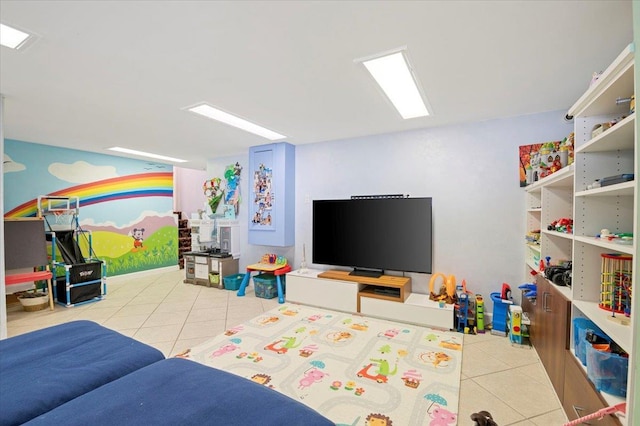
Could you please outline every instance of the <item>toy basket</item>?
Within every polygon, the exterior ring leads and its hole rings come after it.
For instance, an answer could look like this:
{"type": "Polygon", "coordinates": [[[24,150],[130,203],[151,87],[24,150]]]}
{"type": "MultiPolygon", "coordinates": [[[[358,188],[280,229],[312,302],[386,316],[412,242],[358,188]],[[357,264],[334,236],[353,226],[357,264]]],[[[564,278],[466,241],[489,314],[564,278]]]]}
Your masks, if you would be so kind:
{"type": "Polygon", "coordinates": [[[587,345],[587,375],[598,391],[621,397],[626,397],[628,366],[628,357],[624,357],[620,355],[606,351],[609,345],[603,345],[607,348],[596,348],[595,346],[587,345]]]}
{"type": "Polygon", "coordinates": [[[576,357],[580,360],[583,365],[587,366],[587,347],[592,346],[586,339],[587,332],[591,331],[600,337],[609,340],[604,332],[600,328],[596,326],[594,322],[588,319],[579,317],[573,319],[573,328],[574,348],[576,357]]]}
{"type": "MultiPolygon", "coordinates": [[[[254,281],[255,288],[255,292],[256,296],[261,298],[270,299],[274,298],[278,296],[277,285],[277,278],[272,274],[260,274],[253,277],[254,281]]],[[[285,291],[285,275],[281,275],[280,278],[281,279],[283,294],[285,291]]]]}
{"type": "Polygon", "coordinates": [[[228,290],[232,290],[235,291],[239,290],[240,287],[243,280],[245,276],[245,274],[233,274],[235,275],[226,276],[223,278],[224,288],[228,290]]]}

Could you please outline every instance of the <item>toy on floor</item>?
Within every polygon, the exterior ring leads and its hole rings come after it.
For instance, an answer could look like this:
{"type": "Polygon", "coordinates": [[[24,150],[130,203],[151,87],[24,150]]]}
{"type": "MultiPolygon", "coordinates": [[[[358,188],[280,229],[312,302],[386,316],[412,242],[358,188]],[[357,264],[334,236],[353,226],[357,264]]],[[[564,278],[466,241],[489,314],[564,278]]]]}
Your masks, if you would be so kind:
{"type": "Polygon", "coordinates": [[[479,411],[479,412],[471,414],[470,418],[475,422],[474,425],[477,426],[497,426],[497,423],[493,419],[492,415],[486,411],[479,411]]]}
{"type": "Polygon", "coordinates": [[[430,300],[441,302],[443,301],[448,304],[452,304],[456,302],[456,280],[454,275],[449,275],[448,277],[441,273],[436,273],[431,277],[429,285],[430,295],[430,300]],[[438,277],[442,278],[442,282],[438,293],[434,293],[434,287],[435,281],[438,277]]]}
{"type": "MultiPolygon", "coordinates": [[[[457,301],[454,306],[455,310],[456,331],[467,334],[477,334],[477,310],[476,299],[466,287],[466,282],[464,279],[460,285],[456,286],[456,295],[457,301]]],[[[483,322],[484,320],[484,313],[483,315],[483,322]]],[[[483,323],[483,330],[484,328],[484,321],[483,323]]]]}
{"type": "Polygon", "coordinates": [[[477,333],[481,333],[481,334],[485,333],[484,324],[484,302],[483,298],[480,294],[476,294],[476,323],[477,333]]]}
{"type": "Polygon", "coordinates": [[[493,324],[491,334],[502,336],[507,336],[507,308],[514,303],[511,298],[511,291],[510,287],[507,283],[503,283],[501,293],[495,292],[490,294],[493,304],[493,324]]]}

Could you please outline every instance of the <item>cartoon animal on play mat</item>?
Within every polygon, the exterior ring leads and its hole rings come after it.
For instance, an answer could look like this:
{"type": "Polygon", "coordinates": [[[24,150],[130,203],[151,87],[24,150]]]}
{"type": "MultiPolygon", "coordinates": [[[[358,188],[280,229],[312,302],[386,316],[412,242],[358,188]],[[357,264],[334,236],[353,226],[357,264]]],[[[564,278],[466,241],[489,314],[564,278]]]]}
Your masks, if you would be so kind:
{"type": "Polygon", "coordinates": [[[310,370],[305,371],[304,376],[299,382],[299,389],[305,389],[317,382],[320,382],[325,376],[329,375],[316,367],[312,367],[310,370]]]}
{"type": "Polygon", "coordinates": [[[143,236],[145,229],[143,228],[135,228],[128,234],[134,239],[133,246],[133,250],[131,251],[136,251],[144,249],[142,241],[143,241],[143,236]]]}
{"type": "Polygon", "coordinates": [[[233,352],[235,350],[239,348],[239,347],[232,343],[231,343],[221,347],[212,353],[210,356],[212,358],[221,356],[227,353],[233,352]]]}
{"type": "Polygon", "coordinates": [[[388,379],[388,376],[392,376],[396,374],[398,369],[397,359],[393,370],[390,370],[390,366],[388,361],[382,358],[378,359],[370,358],[371,363],[368,364],[356,373],[358,377],[362,377],[377,381],[379,383],[387,383],[388,379]],[[375,366],[376,366],[375,374],[372,374],[368,371],[375,366]]]}
{"type": "Polygon", "coordinates": [[[433,410],[430,414],[431,420],[428,426],[447,426],[452,424],[456,424],[457,418],[457,414],[449,411],[443,408],[438,405],[435,405],[433,410]]]}
{"type": "Polygon", "coordinates": [[[419,358],[423,361],[427,363],[431,363],[435,368],[443,368],[449,366],[449,362],[452,357],[444,352],[437,351],[431,351],[420,354],[419,358]]]}
{"type": "Polygon", "coordinates": [[[296,337],[288,337],[284,336],[283,339],[278,340],[264,347],[264,349],[276,352],[278,354],[285,354],[289,349],[293,349],[299,347],[302,343],[303,339],[298,340],[296,337]],[[278,346],[281,342],[282,344],[278,346]]]}

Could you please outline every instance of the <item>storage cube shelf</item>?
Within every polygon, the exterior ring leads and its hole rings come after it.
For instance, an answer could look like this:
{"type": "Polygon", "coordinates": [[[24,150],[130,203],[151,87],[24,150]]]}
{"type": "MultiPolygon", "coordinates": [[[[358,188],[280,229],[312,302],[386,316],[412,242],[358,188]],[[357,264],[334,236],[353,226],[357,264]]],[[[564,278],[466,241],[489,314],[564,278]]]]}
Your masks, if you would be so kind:
{"type": "MultiPolygon", "coordinates": [[[[547,284],[551,290],[543,294],[538,285],[538,302],[552,302],[554,296],[549,295],[558,292],[570,301],[573,324],[567,337],[571,351],[566,353],[584,367],[588,362],[588,352],[594,360],[614,363],[618,359],[610,353],[599,353],[583,340],[587,327],[603,334],[633,357],[632,349],[635,327],[623,313],[613,313],[599,307],[603,285],[602,257],[608,254],[632,255],[628,275],[632,285],[637,282],[638,186],[635,180],[622,182],[593,188],[595,182],[608,177],[629,174],[638,175],[638,156],[635,113],[630,113],[628,103],[616,101],[634,95],[635,48],[632,43],[618,56],[599,78],[568,111],[574,122],[574,163],[526,188],[525,210],[527,231],[541,227],[540,259],[550,258],[553,265],[562,260],[572,260],[572,284],[570,288],[547,284]],[[562,217],[573,218],[573,234],[563,234],[545,229],[550,222],[562,217]],[[612,234],[631,233],[636,237],[631,243],[622,244],[598,237],[605,228],[612,234]],[[594,126],[616,120],[616,124],[596,136],[591,135],[594,126]]],[[[633,374],[629,375],[624,368],[616,368],[617,379],[610,378],[612,370],[596,369],[593,364],[591,371],[585,371],[599,393],[598,398],[610,405],[633,399],[633,374]]],[[[576,369],[567,360],[566,373],[564,394],[568,399],[564,402],[562,392],[557,392],[570,419],[577,418],[571,407],[581,405],[581,393],[571,389],[576,369]]],[[[543,324],[538,317],[530,332],[537,337],[531,340],[543,359],[544,341],[537,345],[542,334],[552,334],[552,329],[563,327],[563,323],[543,324]]],[[[530,271],[538,271],[540,265],[535,262],[535,252],[528,244],[525,249],[525,280],[530,281],[530,271]]],[[[550,377],[565,371],[565,362],[547,365],[542,361],[550,377]]],[[[620,418],[623,424],[631,425],[630,418],[640,418],[640,413],[634,412],[634,404],[627,404],[627,415],[620,418]]],[[[638,315],[639,304],[637,298],[631,300],[631,315],[638,315]]]]}

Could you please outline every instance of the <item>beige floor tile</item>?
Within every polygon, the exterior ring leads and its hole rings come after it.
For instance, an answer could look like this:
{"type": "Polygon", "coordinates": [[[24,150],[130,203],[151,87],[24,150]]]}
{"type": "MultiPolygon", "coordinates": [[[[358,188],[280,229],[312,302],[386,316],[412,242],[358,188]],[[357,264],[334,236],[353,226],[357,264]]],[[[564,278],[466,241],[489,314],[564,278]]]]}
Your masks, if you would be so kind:
{"type": "Polygon", "coordinates": [[[139,305],[127,305],[121,308],[113,317],[123,317],[128,316],[141,315],[146,314],[147,316],[154,312],[157,308],[159,304],[143,304],[139,305]]]}
{"type": "Polygon", "coordinates": [[[107,327],[118,331],[128,329],[132,329],[136,330],[141,327],[148,318],[150,314],[138,314],[140,315],[117,316],[111,317],[102,324],[107,327]]]}
{"type": "Polygon", "coordinates": [[[92,309],[80,311],[75,314],[74,320],[87,320],[94,321],[99,323],[103,322],[111,317],[120,310],[120,308],[115,307],[111,308],[92,309]]]}
{"type": "Polygon", "coordinates": [[[194,301],[165,301],[158,305],[154,313],[161,313],[182,312],[188,312],[192,309],[194,301]]]}
{"type": "Polygon", "coordinates": [[[207,321],[225,321],[227,314],[227,310],[226,306],[209,309],[196,309],[195,305],[189,314],[186,320],[187,323],[207,321]]]}
{"type": "Polygon", "coordinates": [[[517,368],[506,371],[489,374],[484,376],[476,377],[473,380],[484,388],[503,401],[526,418],[534,417],[552,410],[561,408],[557,397],[549,384],[544,384],[534,381],[529,377],[517,368]]]}
{"type": "MultiPolygon", "coordinates": [[[[562,409],[557,409],[547,413],[529,419],[533,425],[537,426],[541,426],[560,425],[568,422],[569,421],[566,415],[562,409]]],[[[595,423],[597,426],[597,421],[595,423]]]]}
{"type": "Polygon", "coordinates": [[[225,320],[220,320],[218,321],[208,321],[185,323],[178,339],[182,340],[189,339],[193,339],[203,337],[213,337],[225,331],[225,320]]]}
{"type": "Polygon", "coordinates": [[[511,407],[499,398],[493,395],[485,389],[480,386],[472,379],[461,380],[459,403],[458,420],[459,425],[473,424],[470,418],[471,414],[481,411],[488,411],[493,417],[496,423],[501,426],[510,424],[526,419],[523,415],[517,412],[511,407]]]}
{"type": "Polygon", "coordinates": [[[143,342],[149,344],[161,342],[175,342],[182,329],[182,324],[174,324],[172,325],[167,325],[139,328],[133,336],[135,339],[143,342]]]}
{"type": "Polygon", "coordinates": [[[476,377],[505,370],[510,366],[503,362],[499,356],[490,356],[478,347],[478,344],[470,345],[466,346],[466,342],[463,347],[462,373],[467,377],[476,377]]]}
{"type": "Polygon", "coordinates": [[[149,316],[142,326],[143,327],[149,327],[169,325],[183,325],[187,318],[189,311],[169,312],[158,312],[156,311],[149,316]]]}

